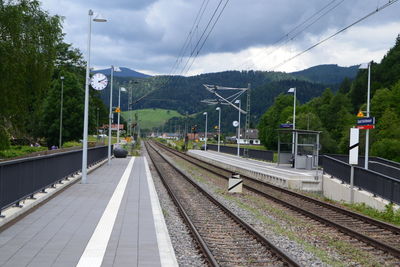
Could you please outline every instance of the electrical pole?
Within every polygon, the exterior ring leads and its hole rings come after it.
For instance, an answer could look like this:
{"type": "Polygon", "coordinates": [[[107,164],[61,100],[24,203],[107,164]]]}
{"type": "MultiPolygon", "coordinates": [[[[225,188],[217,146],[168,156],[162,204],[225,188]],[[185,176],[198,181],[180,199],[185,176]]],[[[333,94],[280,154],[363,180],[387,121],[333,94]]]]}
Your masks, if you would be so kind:
{"type": "MultiPolygon", "coordinates": [[[[246,115],[245,130],[245,134],[244,138],[245,140],[249,140],[249,134],[250,124],[251,116],[250,118],[251,100],[251,85],[252,84],[248,83],[247,96],[247,100],[246,111],[247,111],[246,115]]],[[[244,149],[244,157],[248,157],[248,149],[246,146],[244,149]]]]}

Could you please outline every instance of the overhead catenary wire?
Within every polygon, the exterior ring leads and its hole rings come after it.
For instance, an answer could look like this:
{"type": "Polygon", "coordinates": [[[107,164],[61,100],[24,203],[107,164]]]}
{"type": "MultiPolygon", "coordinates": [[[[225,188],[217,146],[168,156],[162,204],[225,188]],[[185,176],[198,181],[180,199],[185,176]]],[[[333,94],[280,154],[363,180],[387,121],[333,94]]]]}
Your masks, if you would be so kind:
{"type": "Polygon", "coordinates": [[[387,3],[377,8],[371,12],[352,23],[327,37],[323,39],[311,46],[299,53],[293,56],[274,66],[271,70],[273,71],[287,63],[300,56],[311,50],[316,47],[343,32],[355,25],[386,8],[399,1],[400,0],[389,0],[387,3]]]}
{"type": "Polygon", "coordinates": [[[212,26],[211,30],[208,33],[206,37],[203,41],[199,49],[196,53],[196,54],[188,68],[184,75],[186,75],[191,68],[193,64],[203,47],[210,35],[214,28],[216,24],[219,20],[228,3],[231,0],[227,0],[224,5],[217,18],[212,26]]]}
{"type": "MultiPolygon", "coordinates": [[[[294,41],[293,40],[307,29],[313,25],[326,15],[332,11],[337,7],[343,2],[346,0],[342,0],[319,16],[309,24],[308,24],[295,34],[291,36],[289,35],[294,32],[301,27],[325,10],[333,4],[339,0],[333,0],[321,8],[310,16],[309,17],[286,33],[273,43],[269,46],[274,46],[279,43],[283,40],[286,39],[283,44],[281,44],[277,47],[271,51],[264,56],[268,56],[276,52],[281,47],[290,41],[294,41]]],[[[238,66],[239,69],[247,63],[250,63],[250,59],[238,66]]],[[[260,55],[264,52],[260,52],[256,55],[260,55]]]]}
{"type": "Polygon", "coordinates": [[[182,75],[187,66],[189,62],[196,50],[208,29],[215,16],[223,1],[224,0],[220,0],[212,15],[202,33],[195,46],[192,50],[190,54],[190,55],[186,61],[186,62],[180,73],[180,75],[182,75]]]}
{"type": "Polygon", "coordinates": [[[194,33],[194,29],[198,27],[201,20],[207,7],[210,0],[203,0],[203,1],[198,12],[191,28],[188,34],[184,43],[181,48],[174,65],[173,66],[170,72],[170,75],[173,75],[175,70],[179,67],[179,65],[182,60],[182,58],[190,44],[190,41],[194,33]]]}

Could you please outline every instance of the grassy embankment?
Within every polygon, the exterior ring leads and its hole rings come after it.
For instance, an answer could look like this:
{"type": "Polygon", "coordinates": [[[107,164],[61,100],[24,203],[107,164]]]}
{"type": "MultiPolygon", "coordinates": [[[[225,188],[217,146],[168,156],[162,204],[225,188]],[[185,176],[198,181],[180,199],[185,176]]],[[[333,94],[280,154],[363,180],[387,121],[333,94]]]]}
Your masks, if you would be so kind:
{"type": "Polygon", "coordinates": [[[151,129],[155,128],[160,127],[164,124],[170,119],[174,117],[182,117],[184,116],[174,110],[158,109],[143,109],[139,110],[127,111],[121,112],[121,115],[127,122],[131,116],[134,121],[135,119],[135,114],[137,114],[141,129],[151,129]]]}

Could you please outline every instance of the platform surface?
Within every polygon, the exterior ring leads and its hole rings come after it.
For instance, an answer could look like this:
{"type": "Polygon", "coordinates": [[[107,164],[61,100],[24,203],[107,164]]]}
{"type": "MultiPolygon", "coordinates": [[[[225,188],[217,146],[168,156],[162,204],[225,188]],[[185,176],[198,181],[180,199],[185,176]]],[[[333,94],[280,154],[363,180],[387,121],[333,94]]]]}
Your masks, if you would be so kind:
{"type": "Polygon", "coordinates": [[[279,166],[275,163],[268,162],[256,160],[240,157],[234,155],[223,153],[219,153],[215,151],[190,150],[188,154],[194,154],[199,156],[208,158],[218,162],[238,167],[252,171],[263,173],[269,175],[276,175],[282,178],[286,178],[306,180],[313,180],[316,174],[316,170],[312,170],[296,169],[292,168],[291,165],[285,164],[280,164],[279,166]]]}
{"type": "Polygon", "coordinates": [[[87,184],[77,183],[73,185],[11,226],[0,233],[0,266],[153,266],[176,266],[176,260],[155,191],[150,172],[145,158],[112,159],[110,166],[106,164],[88,175],[87,184]]]}

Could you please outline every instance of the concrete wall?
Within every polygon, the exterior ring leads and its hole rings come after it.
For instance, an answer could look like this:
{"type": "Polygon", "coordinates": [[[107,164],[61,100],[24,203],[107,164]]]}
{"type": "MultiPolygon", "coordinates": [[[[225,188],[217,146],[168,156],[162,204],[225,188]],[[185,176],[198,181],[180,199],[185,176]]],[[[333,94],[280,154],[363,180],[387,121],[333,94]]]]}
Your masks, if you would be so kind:
{"type": "MultiPolygon", "coordinates": [[[[330,175],[323,175],[323,195],[328,198],[337,201],[342,201],[350,204],[350,185],[342,184],[341,181],[335,178],[330,178],[330,175]]],[[[390,202],[380,197],[375,197],[370,193],[366,191],[360,190],[354,186],[354,203],[364,203],[367,205],[379,210],[385,210],[385,206],[390,202]]],[[[400,207],[397,205],[395,205],[395,209],[399,209],[400,207]]]]}

